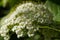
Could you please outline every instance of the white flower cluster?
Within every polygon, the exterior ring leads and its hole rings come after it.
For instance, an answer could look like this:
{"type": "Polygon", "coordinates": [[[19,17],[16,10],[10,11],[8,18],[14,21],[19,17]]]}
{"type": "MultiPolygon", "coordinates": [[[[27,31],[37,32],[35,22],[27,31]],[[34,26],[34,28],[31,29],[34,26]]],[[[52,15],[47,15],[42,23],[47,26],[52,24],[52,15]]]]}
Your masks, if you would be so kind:
{"type": "Polygon", "coordinates": [[[1,36],[3,36],[5,40],[6,38],[7,37],[7,40],[9,40],[9,34],[8,33],[9,31],[12,31],[16,33],[18,38],[24,36],[26,33],[29,37],[34,36],[34,33],[38,30],[40,29],[32,24],[35,21],[39,22],[39,23],[50,23],[51,21],[53,19],[51,18],[51,13],[46,9],[46,7],[43,5],[42,4],[34,4],[34,3],[29,2],[18,6],[14,12],[12,12],[11,16],[5,20],[4,20],[4,22],[3,22],[4,24],[2,25],[2,27],[0,28],[0,34],[1,34],[1,36]],[[7,36],[8,36],[8,37],[7,36]]]}

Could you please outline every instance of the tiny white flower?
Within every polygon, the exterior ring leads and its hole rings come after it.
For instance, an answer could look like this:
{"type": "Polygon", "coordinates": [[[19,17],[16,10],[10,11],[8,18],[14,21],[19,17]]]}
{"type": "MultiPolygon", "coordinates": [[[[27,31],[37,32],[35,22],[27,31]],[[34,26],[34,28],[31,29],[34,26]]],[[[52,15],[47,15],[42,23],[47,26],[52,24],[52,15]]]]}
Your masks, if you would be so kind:
{"type": "Polygon", "coordinates": [[[3,37],[7,35],[4,33],[1,34],[2,38],[3,37]]]}
{"type": "Polygon", "coordinates": [[[4,40],[9,40],[10,37],[7,35],[4,37],[4,40]]]}
{"type": "Polygon", "coordinates": [[[16,31],[17,36],[18,38],[23,36],[23,32],[19,30],[20,31],[16,31]]]}
{"type": "Polygon", "coordinates": [[[17,39],[18,38],[23,36],[22,32],[20,35],[17,35],[17,39]]]}
{"type": "Polygon", "coordinates": [[[35,27],[32,26],[28,27],[30,26],[27,26],[26,29],[33,29],[35,27]]]}
{"type": "Polygon", "coordinates": [[[12,29],[13,33],[17,28],[17,26],[14,26],[12,29]]]}
{"type": "Polygon", "coordinates": [[[28,34],[29,38],[30,37],[34,36],[34,34],[28,34]]]}

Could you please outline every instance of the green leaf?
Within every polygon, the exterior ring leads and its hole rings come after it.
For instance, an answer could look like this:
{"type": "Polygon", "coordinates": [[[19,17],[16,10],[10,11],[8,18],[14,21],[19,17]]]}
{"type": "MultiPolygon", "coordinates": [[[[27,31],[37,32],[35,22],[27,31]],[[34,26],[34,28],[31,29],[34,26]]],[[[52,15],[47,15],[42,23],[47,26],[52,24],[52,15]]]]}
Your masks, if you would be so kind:
{"type": "Polygon", "coordinates": [[[46,3],[47,8],[53,13],[53,20],[56,21],[60,22],[60,5],[58,5],[48,0],[46,3]]]}
{"type": "Polygon", "coordinates": [[[0,40],[4,40],[3,37],[0,36],[0,40]]]}
{"type": "Polygon", "coordinates": [[[8,1],[9,0],[0,0],[0,6],[6,7],[5,6],[7,5],[8,1]]]}

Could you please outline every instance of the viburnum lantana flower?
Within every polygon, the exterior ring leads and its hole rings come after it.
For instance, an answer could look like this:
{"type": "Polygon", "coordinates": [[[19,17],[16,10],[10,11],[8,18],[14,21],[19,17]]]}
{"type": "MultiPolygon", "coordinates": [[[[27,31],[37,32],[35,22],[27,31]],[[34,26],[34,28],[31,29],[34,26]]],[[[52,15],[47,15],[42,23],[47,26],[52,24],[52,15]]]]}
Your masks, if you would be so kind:
{"type": "Polygon", "coordinates": [[[37,3],[27,2],[27,3],[24,3],[16,7],[16,10],[13,11],[12,14],[9,17],[5,19],[0,29],[0,34],[1,34],[1,36],[3,36],[4,38],[6,40],[6,39],[9,40],[9,33],[7,32],[12,31],[12,32],[15,32],[17,35],[18,39],[19,37],[22,37],[26,35],[28,35],[28,37],[34,36],[34,33],[39,30],[39,27],[37,27],[36,25],[33,25],[33,22],[35,22],[36,21],[38,23],[44,24],[44,23],[51,23],[51,21],[53,17],[51,17],[52,15],[49,11],[44,5],[41,4],[36,4],[37,3]],[[8,37],[7,36],[8,36],[8,37]],[[6,38],[7,37],[7,38],[6,38]]]}

